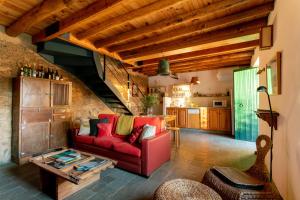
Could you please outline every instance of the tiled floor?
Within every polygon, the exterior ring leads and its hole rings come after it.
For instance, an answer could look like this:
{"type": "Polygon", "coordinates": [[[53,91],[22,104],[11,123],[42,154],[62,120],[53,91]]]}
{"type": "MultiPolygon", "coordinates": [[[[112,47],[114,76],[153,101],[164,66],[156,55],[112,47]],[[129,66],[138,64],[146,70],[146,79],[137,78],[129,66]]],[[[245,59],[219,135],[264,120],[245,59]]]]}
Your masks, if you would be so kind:
{"type": "MultiPolygon", "coordinates": [[[[182,130],[181,145],[179,149],[173,148],[171,161],[163,165],[161,168],[154,172],[150,178],[146,178],[118,169],[110,169],[102,173],[101,180],[76,193],[68,198],[70,200],[121,200],[138,200],[151,199],[154,191],[162,182],[175,178],[187,178],[201,181],[205,171],[211,166],[215,165],[228,166],[233,166],[242,169],[248,168],[255,159],[254,153],[256,144],[248,142],[235,140],[224,136],[205,133],[194,130],[182,130]]],[[[39,176],[38,169],[31,165],[19,167],[11,163],[0,167],[0,200],[37,200],[50,199],[39,190],[39,176]]]]}

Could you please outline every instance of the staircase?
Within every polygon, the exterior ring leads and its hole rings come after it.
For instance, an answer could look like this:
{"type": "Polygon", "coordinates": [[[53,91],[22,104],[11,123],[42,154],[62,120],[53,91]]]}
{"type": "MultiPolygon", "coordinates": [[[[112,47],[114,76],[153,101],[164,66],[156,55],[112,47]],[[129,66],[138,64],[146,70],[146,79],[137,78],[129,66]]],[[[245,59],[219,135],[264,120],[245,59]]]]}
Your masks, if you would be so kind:
{"type": "Polygon", "coordinates": [[[129,74],[124,67],[122,63],[108,57],[89,50],[58,39],[55,39],[50,41],[39,43],[37,45],[37,52],[40,54],[50,62],[60,66],[64,70],[71,73],[79,79],[89,88],[110,108],[117,113],[129,115],[138,115],[142,110],[142,105],[141,100],[144,95],[139,88],[137,97],[131,97],[128,91],[130,88],[130,84],[134,84],[129,74]]]}

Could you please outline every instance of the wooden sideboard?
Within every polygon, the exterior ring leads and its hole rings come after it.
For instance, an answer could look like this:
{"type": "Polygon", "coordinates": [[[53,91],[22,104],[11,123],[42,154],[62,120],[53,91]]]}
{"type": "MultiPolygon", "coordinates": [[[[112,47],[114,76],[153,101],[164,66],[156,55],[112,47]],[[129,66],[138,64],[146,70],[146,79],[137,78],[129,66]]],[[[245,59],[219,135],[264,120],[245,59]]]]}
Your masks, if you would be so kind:
{"type": "Polygon", "coordinates": [[[45,152],[51,149],[62,147],[67,145],[67,132],[70,127],[71,119],[72,86],[71,82],[25,77],[17,77],[13,83],[13,125],[12,148],[12,160],[17,163],[20,164],[27,162],[29,157],[35,154],[45,152]]]}
{"type": "Polygon", "coordinates": [[[191,128],[207,130],[222,131],[227,132],[231,132],[231,109],[229,108],[216,108],[210,107],[188,108],[184,108],[171,107],[167,108],[167,114],[170,115],[176,115],[177,117],[177,123],[178,127],[183,128],[191,128]]]}

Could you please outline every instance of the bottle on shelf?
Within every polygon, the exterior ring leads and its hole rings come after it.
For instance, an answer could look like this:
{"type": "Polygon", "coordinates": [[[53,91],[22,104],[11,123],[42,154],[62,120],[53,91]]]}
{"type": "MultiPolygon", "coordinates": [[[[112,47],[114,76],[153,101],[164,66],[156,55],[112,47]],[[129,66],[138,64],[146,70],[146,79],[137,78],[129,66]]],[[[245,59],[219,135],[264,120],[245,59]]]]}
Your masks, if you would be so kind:
{"type": "Polygon", "coordinates": [[[48,69],[46,78],[49,79],[51,79],[51,75],[49,67],[48,69]]]}
{"type": "Polygon", "coordinates": [[[55,80],[60,80],[60,78],[57,70],[56,69],[55,76],[55,80]]]}
{"type": "Polygon", "coordinates": [[[37,77],[36,64],[34,63],[31,68],[32,72],[32,77],[36,77],[35,78],[37,77]]]}
{"type": "Polygon", "coordinates": [[[24,76],[24,70],[22,66],[20,69],[20,76],[24,76]]]}
{"type": "Polygon", "coordinates": [[[40,76],[41,78],[45,78],[45,73],[42,65],[40,71],[40,76]]]}
{"type": "Polygon", "coordinates": [[[60,75],[60,80],[64,80],[62,75],[60,75]]]}

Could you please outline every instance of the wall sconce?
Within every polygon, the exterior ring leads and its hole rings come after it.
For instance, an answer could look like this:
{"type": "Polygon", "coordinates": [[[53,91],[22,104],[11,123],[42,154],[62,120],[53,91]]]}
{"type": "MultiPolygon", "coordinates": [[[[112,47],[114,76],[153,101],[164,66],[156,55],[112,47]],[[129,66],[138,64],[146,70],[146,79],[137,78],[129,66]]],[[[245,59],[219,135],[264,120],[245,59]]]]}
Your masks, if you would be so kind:
{"type": "Polygon", "coordinates": [[[258,70],[256,74],[258,75],[265,71],[266,70],[265,67],[263,68],[258,70]]]}

